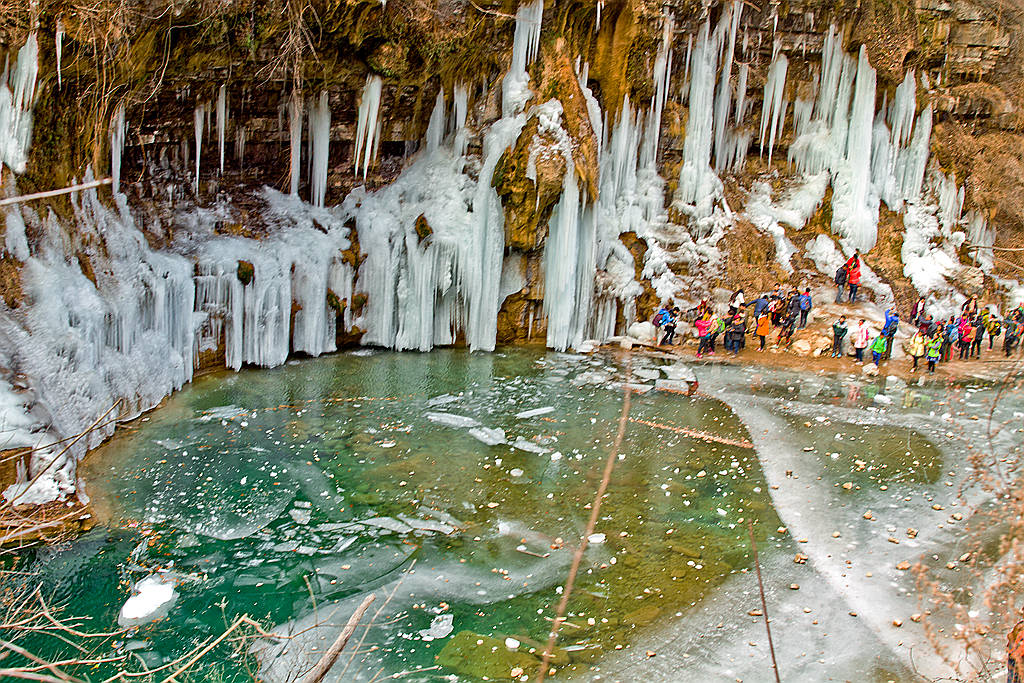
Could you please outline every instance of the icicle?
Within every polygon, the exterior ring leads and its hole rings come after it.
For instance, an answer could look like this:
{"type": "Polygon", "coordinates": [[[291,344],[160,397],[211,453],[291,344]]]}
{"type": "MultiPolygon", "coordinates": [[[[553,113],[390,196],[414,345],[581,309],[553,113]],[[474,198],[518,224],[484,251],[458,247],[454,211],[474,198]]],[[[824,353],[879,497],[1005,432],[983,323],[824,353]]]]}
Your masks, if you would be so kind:
{"type": "Polygon", "coordinates": [[[932,126],[932,107],[930,103],[918,117],[911,143],[905,152],[906,161],[902,178],[901,189],[905,200],[909,202],[915,202],[919,201],[929,156],[930,147],[929,143],[932,126]]]}
{"type": "Polygon", "coordinates": [[[544,5],[543,0],[534,0],[534,2],[520,6],[516,14],[516,22],[510,68],[502,83],[502,111],[504,116],[510,116],[522,110],[532,96],[529,86],[529,75],[526,70],[536,56],[539,45],[544,5]]]}
{"type": "Polygon", "coordinates": [[[297,197],[300,180],[301,160],[302,127],[303,111],[303,99],[301,93],[294,90],[289,101],[289,125],[290,147],[290,194],[297,197]]]}
{"type": "Polygon", "coordinates": [[[311,191],[311,203],[315,206],[323,208],[326,196],[329,161],[330,131],[331,115],[329,104],[329,96],[326,91],[322,91],[319,97],[319,101],[311,108],[311,117],[309,134],[313,144],[312,154],[311,191]]]}
{"type": "Polygon", "coordinates": [[[225,138],[228,122],[226,90],[226,85],[222,84],[219,89],[218,94],[216,114],[216,122],[218,135],[219,153],[219,171],[222,175],[224,170],[225,146],[225,138]]]}
{"type": "Polygon", "coordinates": [[[747,103],[746,96],[749,68],[748,64],[744,63],[739,66],[738,72],[737,93],[736,91],[737,101],[735,116],[735,122],[737,126],[740,126],[745,118],[746,113],[745,111],[747,103]]]}
{"type": "Polygon", "coordinates": [[[597,10],[595,28],[595,33],[599,31],[601,22],[602,14],[603,9],[605,0],[598,0],[597,5],[597,10]]]}
{"type": "Polygon", "coordinates": [[[33,117],[32,110],[34,104],[36,82],[38,71],[38,45],[35,32],[32,32],[19,52],[13,70],[6,70],[0,77],[0,163],[6,164],[16,174],[25,173],[28,151],[31,142],[33,117]]]}
{"type": "Polygon", "coordinates": [[[111,160],[112,191],[115,195],[120,192],[120,183],[123,148],[125,139],[125,112],[123,103],[119,104],[111,121],[110,130],[111,160]]]}
{"type": "Polygon", "coordinates": [[[247,133],[245,126],[236,125],[235,146],[235,155],[240,171],[244,170],[244,157],[247,133]]]}
{"type": "Polygon", "coordinates": [[[58,18],[56,23],[55,42],[56,58],[57,68],[58,88],[62,87],[62,48],[63,38],[65,34],[63,24],[61,18],[58,18]]]}
{"type": "Polygon", "coordinates": [[[382,88],[382,80],[380,76],[371,74],[367,78],[361,97],[358,109],[358,118],[355,144],[354,167],[358,176],[360,163],[362,161],[362,175],[365,182],[369,167],[375,159],[376,139],[379,128],[378,119],[382,88]]]}
{"type": "Polygon", "coordinates": [[[718,83],[714,106],[714,141],[715,167],[717,171],[725,166],[725,157],[730,156],[726,151],[727,124],[729,119],[732,100],[731,74],[734,57],[737,32],[743,5],[740,0],[734,0],[731,10],[731,18],[729,26],[729,35],[724,54],[724,61],[718,83]]]}
{"type": "Polygon", "coordinates": [[[466,150],[468,143],[468,134],[466,129],[468,113],[468,87],[464,84],[457,84],[454,88],[453,96],[454,102],[454,118],[455,142],[453,151],[455,155],[461,157],[465,155],[466,150]]]}
{"type": "Polygon", "coordinates": [[[205,119],[205,104],[199,102],[194,111],[195,143],[195,167],[194,190],[198,196],[200,184],[200,169],[202,142],[205,119]]]}
{"type": "Polygon", "coordinates": [[[788,58],[780,52],[775,57],[769,69],[764,88],[760,132],[760,143],[763,153],[766,132],[768,132],[768,162],[770,166],[777,134],[781,132],[784,121],[785,104],[783,99],[788,66],[788,58]]]}
{"type": "Polygon", "coordinates": [[[653,75],[655,90],[655,95],[648,116],[646,130],[645,143],[641,151],[641,166],[653,166],[656,162],[659,143],[662,115],[664,107],[667,102],[672,72],[672,52],[671,47],[674,24],[674,15],[666,10],[662,22],[662,39],[654,63],[653,75]]]}

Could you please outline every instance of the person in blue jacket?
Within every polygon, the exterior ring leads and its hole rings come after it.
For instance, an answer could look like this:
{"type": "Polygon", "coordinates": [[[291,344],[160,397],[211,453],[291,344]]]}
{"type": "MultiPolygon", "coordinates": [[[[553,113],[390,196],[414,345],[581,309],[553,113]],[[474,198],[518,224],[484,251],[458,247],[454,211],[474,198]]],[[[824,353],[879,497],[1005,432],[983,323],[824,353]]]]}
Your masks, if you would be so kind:
{"type": "Polygon", "coordinates": [[[800,314],[800,322],[799,327],[802,328],[806,327],[808,316],[813,304],[809,288],[805,288],[805,292],[798,297],[798,302],[800,314]]]}
{"type": "Polygon", "coordinates": [[[882,357],[887,361],[891,356],[893,342],[899,326],[899,316],[895,309],[890,307],[885,312],[885,323],[882,332],[882,336],[885,337],[885,350],[882,357]]]}

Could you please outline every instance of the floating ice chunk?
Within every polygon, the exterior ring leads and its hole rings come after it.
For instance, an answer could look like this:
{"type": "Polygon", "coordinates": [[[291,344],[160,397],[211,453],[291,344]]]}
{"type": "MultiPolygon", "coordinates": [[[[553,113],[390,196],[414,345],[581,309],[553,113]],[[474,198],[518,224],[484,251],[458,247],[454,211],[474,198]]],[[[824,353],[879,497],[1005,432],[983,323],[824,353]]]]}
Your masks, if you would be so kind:
{"type": "Polygon", "coordinates": [[[447,637],[453,630],[454,615],[450,614],[443,614],[435,617],[432,621],[430,627],[419,631],[419,635],[426,641],[447,637]]]}
{"type": "Polygon", "coordinates": [[[506,438],[504,430],[500,428],[496,428],[492,429],[483,427],[476,427],[469,430],[468,434],[488,445],[496,445],[506,443],[506,438]]]}
{"type": "Polygon", "coordinates": [[[606,540],[606,534],[602,533],[595,533],[588,536],[588,543],[596,545],[603,544],[606,540]]]}
{"type": "Polygon", "coordinates": [[[555,407],[550,406],[524,411],[517,414],[515,418],[524,419],[545,415],[555,411],[555,407]]]}
{"type": "Polygon", "coordinates": [[[239,416],[245,413],[246,409],[238,407],[234,405],[227,405],[210,409],[206,411],[200,416],[195,419],[202,423],[225,419],[231,419],[239,416]]]}
{"type": "Polygon", "coordinates": [[[439,520],[456,528],[464,528],[466,525],[458,519],[443,510],[436,510],[428,508],[424,506],[419,506],[418,511],[424,515],[439,520]]]}
{"type": "Polygon", "coordinates": [[[480,422],[470,417],[446,413],[434,412],[430,412],[426,414],[427,419],[438,424],[455,428],[470,428],[479,426],[480,422]]]}
{"type": "Polygon", "coordinates": [[[660,390],[673,392],[686,393],[690,392],[690,386],[688,382],[685,381],[660,379],[655,382],[655,387],[660,390]]]}
{"type": "Polygon", "coordinates": [[[163,618],[169,611],[178,597],[173,577],[165,574],[153,574],[137,582],[132,588],[133,594],[122,607],[118,616],[118,623],[123,627],[129,627],[138,625],[163,618]]]}
{"type": "Polygon", "coordinates": [[[520,436],[511,445],[516,449],[539,454],[546,454],[550,452],[550,450],[520,436]]]}
{"type": "Polygon", "coordinates": [[[584,354],[594,353],[600,346],[600,342],[596,340],[585,340],[576,346],[575,350],[579,353],[584,354]]]}
{"type": "Polygon", "coordinates": [[[448,404],[459,400],[459,397],[448,394],[444,394],[432,398],[427,401],[427,405],[430,407],[435,407],[448,404]]]}
{"type": "Polygon", "coordinates": [[[647,393],[654,388],[652,385],[629,383],[616,383],[613,388],[620,389],[626,388],[633,392],[641,394],[647,393]]]}
{"type": "Polygon", "coordinates": [[[514,468],[510,471],[510,475],[514,477],[519,477],[523,476],[524,472],[525,471],[520,468],[514,468]]]}
{"type": "Polygon", "coordinates": [[[407,533],[412,531],[412,527],[396,519],[389,517],[376,517],[362,520],[360,523],[389,530],[399,533],[407,533]]]}
{"type": "Polygon", "coordinates": [[[304,525],[308,524],[311,518],[311,509],[304,509],[294,508],[288,511],[288,512],[291,517],[297,524],[304,525]]]}
{"type": "Polygon", "coordinates": [[[347,549],[357,540],[357,536],[346,536],[339,539],[327,552],[330,553],[340,553],[347,549]]]}

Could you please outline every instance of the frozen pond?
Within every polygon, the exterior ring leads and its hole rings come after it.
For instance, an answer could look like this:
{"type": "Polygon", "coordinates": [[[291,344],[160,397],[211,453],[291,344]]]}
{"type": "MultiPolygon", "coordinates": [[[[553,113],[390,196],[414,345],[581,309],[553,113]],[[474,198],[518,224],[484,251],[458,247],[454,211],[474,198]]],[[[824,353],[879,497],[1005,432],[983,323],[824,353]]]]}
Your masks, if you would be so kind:
{"type": "MultiPolygon", "coordinates": [[[[151,668],[171,661],[245,613],[291,638],[258,645],[248,658],[220,656],[213,667],[218,680],[250,680],[246,665],[259,665],[262,680],[291,681],[315,664],[367,592],[378,596],[366,619],[328,679],[366,681],[392,676],[408,681],[509,679],[513,669],[532,679],[566,576],[616,430],[622,400],[623,358],[520,350],[482,354],[453,350],[416,354],[365,351],[200,379],[91,458],[82,469],[91,496],[111,521],[68,546],[40,551],[33,561],[52,590],[103,629],[120,622],[139,627],[128,646],[151,668]]],[[[952,516],[965,458],[960,447],[981,425],[946,416],[947,386],[895,386],[877,400],[883,381],[724,366],[697,368],[703,394],[693,398],[657,389],[634,395],[625,441],[572,597],[555,667],[558,680],[769,680],[771,672],[746,523],[754,520],[783,680],[912,680],[911,663],[924,673],[942,671],[911,614],[918,611],[912,574],[896,567],[927,554],[942,564],[957,556],[963,533],[952,516]],[[694,438],[692,430],[715,435],[725,443],[694,438]]],[[[668,361],[634,358],[632,382],[653,386],[668,361]]],[[[957,387],[981,406],[986,387],[957,387]]]]}

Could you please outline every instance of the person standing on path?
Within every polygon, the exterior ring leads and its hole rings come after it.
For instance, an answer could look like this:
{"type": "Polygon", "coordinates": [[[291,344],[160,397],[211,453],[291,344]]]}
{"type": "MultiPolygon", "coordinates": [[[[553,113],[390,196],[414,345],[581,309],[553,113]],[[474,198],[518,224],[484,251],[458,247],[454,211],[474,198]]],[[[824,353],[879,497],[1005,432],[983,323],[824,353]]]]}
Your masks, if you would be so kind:
{"type": "Polygon", "coordinates": [[[864,363],[864,349],[868,346],[871,332],[864,319],[860,319],[857,327],[853,333],[853,343],[855,352],[856,362],[864,363]]]}
{"type": "Polygon", "coordinates": [[[834,282],[837,288],[835,303],[838,304],[842,302],[842,298],[848,278],[848,270],[846,264],[843,264],[836,272],[834,278],[834,282]]]}
{"type": "Polygon", "coordinates": [[[925,317],[925,297],[921,296],[913,306],[910,315],[910,324],[916,327],[919,326],[925,317]]]}
{"type": "Polygon", "coordinates": [[[813,304],[809,288],[805,288],[804,293],[799,296],[798,300],[800,315],[800,322],[799,326],[801,329],[806,328],[808,316],[813,304]]]}
{"type": "Polygon", "coordinates": [[[885,311],[885,323],[882,331],[882,335],[885,339],[886,348],[883,354],[883,360],[890,360],[891,355],[894,338],[898,330],[899,322],[899,316],[894,308],[890,308],[885,311]]]}
{"type": "Polygon", "coordinates": [[[855,251],[855,254],[846,262],[847,276],[847,281],[849,288],[849,303],[856,303],[857,291],[861,281],[861,263],[859,251],[855,251]]]}
{"type": "Polygon", "coordinates": [[[844,339],[848,332],[848,327],[846,321],[845,315],[841,315],[839,319],[832,325],[833,333],[833,343],[831,351],[831,357],[835,358],[839,358],[843,356],[843,345],[844,339]]]}
{"type": "Polygon", "coordinates": [[[767,310],[763,310],[761,314],[757,319],[756,334],[759,338],[760,344],[758,351],[761,352],[765,351],[766,340],[771,331],[771,325],[770,316],[767,310]]]}
{"type": "Polygon", "coordinates": [[[873,341],[870,347],[872,355],[872,361],[877,367],[883,361],[887,343],[885,335],[879,334],[873,341]]]}
{"type": "Polygon", "coordinates": [[[920,358],[925,355],[926,340],[923,332],[919,329],[913,336],[910,341],[908,347],[908,351],[913,359],[913,364],[910,372],[916,372],[920,358]]]}
{"type": "Polygon", "coordinates": [[[941,356],[942,344],[942,337],[937,333],[929,338],[926,344],[926,357],[928,365],[928,373],[934,373],[936,364],[941,356]]]}

